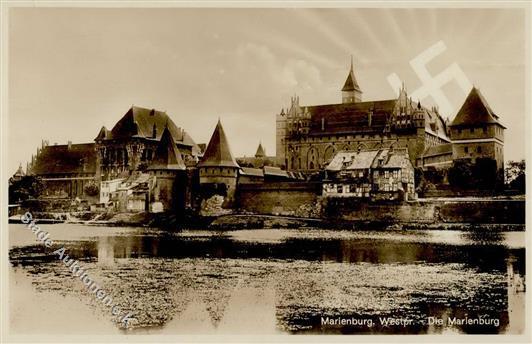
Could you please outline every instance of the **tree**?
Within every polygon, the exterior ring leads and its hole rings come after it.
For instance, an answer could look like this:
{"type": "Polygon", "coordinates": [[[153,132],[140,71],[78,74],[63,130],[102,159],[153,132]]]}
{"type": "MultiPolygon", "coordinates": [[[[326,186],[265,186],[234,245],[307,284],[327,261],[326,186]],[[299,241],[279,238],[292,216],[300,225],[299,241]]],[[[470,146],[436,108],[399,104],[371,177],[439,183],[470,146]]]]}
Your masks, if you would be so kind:
{"type": "Polygon", "coordinates": [[[14,181],[9,187],[9,203],[13,204],[18,203],[30,199],[35,199],[39,197],[43,191],[45,187],[41,179],[37,177],[29,175],[31,176],[23,176],[19,181],[14,181]]]}
{"type": "Polygon", "coordinates": [[[454,161],[452,166],[449,170],[448,174],[448,178],[450,185],[461,188],[466,189],[474,187],[473,178],[473,167],[472,163],[468,160],[464,159],[454,161]]]}
{"type": "Polygon", "coordinates": [[[84,192],[89,196],[97,196],[99,193],[99,189],[98,185],[94,182],[89,182],[91,183],[86,184],[84,188],[84,192]]]}
{"type": "Polygon", "coordinates": [[[526,180],[525,169],[525,159],[520,161],[509,161],[505,170],[505,183],[507,188],[511,189],[518,190],[523,193],[526,191],[525,180],[526,180]]]}
{"type": "Polygon", "coordinates": [[[497,164],[495,160],[490,158],[477,158],[473,167],[473,183],[477,188],[482,189],[493,189],[498,187],[500,183],[498,180],[497,171],[497,164]]]}

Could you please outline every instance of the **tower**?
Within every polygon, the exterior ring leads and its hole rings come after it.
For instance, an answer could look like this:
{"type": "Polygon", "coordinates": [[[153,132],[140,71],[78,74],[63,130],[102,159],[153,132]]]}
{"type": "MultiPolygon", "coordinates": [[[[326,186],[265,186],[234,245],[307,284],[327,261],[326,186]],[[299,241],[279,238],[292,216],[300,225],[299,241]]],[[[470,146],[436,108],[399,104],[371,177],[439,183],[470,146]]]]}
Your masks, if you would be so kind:
{"type": "Polygon", "coordinates": [[[354,74],[353,65],[353,59],[351,56],[351,64],[349,73],[342,89],[342,103],[352,103],[361,102],[362,96],[362,92],[358,84],[354,74]]]}
{"type": "Polygon", "coordinates": [[[260,142],[256,152],[255,154],[255,158],[265,158],[266,156],[265,150],[264,149],[261,143],[262,142],[260,142]]]}
{"type": "Polygon", "coordinates": [[[278,166],[286,166],[285,142],[286,138],[287,130],[287,116],[285,112],[284,107],[280,113],[276,115],[276,162],[278,166]]]}
{"type": "MultiPolygon", "coordinates": [[[[163,206],[159,210],[168,211],[166,210],[180,211],[185,209],[186,167],[181,154],[169,129],[165,127],[159,143],[155,151],[155,155],[147,169],[151,176],[154,177],[154,182],[151,202],[153,201],[152,205],[159,203],[163,206]]],[[[154,206],[151,211],[156,211],[154,206]]]]}
{"type": "Polygon", "coordinates": [[[204,154],[198,166],[199,171],[200,183],[204,196],[211,196],[210,193],[219,194],[225,197],[224,207],[231,207],[235,199],[235,195],[238,172],[240,168],[233,156],[230,149],[227,138],[219,119],[217,125],[212,135],[204,154]]]}
{"type": "Polygon", "coordinates": [[[473,163],[480,158],[487,158],[495,160],[498,172],[502,172],[504,165],[504,157],[503,153],[504,145],[504,131],[506,128],[499,122],[499,118],[492,110],[485,99],[477,88],[473,87],[456,116],[450,125],[450,133],[452,144],[453,160],[462,159],[470,159],[473,163]]]}

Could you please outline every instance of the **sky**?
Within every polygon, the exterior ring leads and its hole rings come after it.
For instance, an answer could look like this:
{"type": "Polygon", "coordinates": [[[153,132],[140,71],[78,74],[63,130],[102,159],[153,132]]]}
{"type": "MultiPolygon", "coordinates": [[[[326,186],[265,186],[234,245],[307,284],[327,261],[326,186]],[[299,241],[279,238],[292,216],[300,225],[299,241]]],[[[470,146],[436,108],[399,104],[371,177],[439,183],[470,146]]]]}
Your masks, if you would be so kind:
{"type": "MultiPolygon", "coordinates": [[[[292,95],[299,95],[301,105],[341,103],[341,91],[353,55],[355,75],[363,92],[363,100],[395,99],[396,90],[389,83],[388,76],[395,72],[411,94],[424,84],[409,62],[438,42],[447,47],[426,65],[429,75],[437,75],[452,65],[458,66],[467,80],[479,89],[507,129],[505,135],[505,160],[513,160],[525,158],[525,83],[526,51],[525,12],[521,9],[244,9],[11,8],[8,20],[8,171],[11,175],[22,162],[24,167],[44,139],[57,144],[93,142],[102,125],[109,129],[134,105],[166,111],[177,125],[185,129],[197,143],[207,143],[220,117],[235,156],[253,156],[259,143],[263,144],[268,155],[275,155],[275,115],[288,106],[292,95]]],[[[457,82],[451,81],[440,88],[451,104],[451,112],[442,114],[452,120],[467,95],[457,82]]],[[[420,101],[427,107],[438,103],[430,95],[420,101]]]]}

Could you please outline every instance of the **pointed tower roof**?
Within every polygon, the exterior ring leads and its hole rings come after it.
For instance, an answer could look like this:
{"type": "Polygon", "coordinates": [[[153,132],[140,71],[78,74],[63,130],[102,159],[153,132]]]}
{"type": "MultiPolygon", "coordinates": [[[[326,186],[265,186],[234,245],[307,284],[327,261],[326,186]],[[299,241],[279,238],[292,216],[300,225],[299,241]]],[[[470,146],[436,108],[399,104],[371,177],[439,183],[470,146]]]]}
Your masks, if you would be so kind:
{"type": "Polygon", "coordinates": [[[491,109],[488,103],[477,88],[473,87],[450,126],[467,126],[483,124],[495,123],[499,124],[498,117],[491,109]]]}
{"type": "Polygon", "coordinates": [[[261,143],[260,142],[256,152],[255,157],[258,158],[264,158],[266,155],[265,151],[261,143]]]}
{"type": "Polygon", "coordinates": [[[219,119],[217,125],[212,135],[206,150],[203,157],[197,167],[239,167],[231,152],[227,139],[220,120],[219,119]]]}
{"type": "Polygon", "coordinates": [[[25,174],[22,167],[22,165],[20,162],[19,167],[15,173],[14,176],[20,177],[25,176],[25,174]]]}
{"type": "Polygon", "coordinates": [[[180,152],[175,143],[175,141],[168,127],[165,127],[159,143],[155,152],[154,158],[152,162],[148,168],[148,170],[185,170],[186,168],[185,164],[183,160],[180,152]]]}
{"type": "Polygon", "coordinates": [[[105,128],[107,127],[103,126],[102,127],[98,135],[95,139],[96,140],[103,140],[108,138],[109,136],[109,131],[105,128]]]}
{"type": "Polygon", "coordinates": [[[342,89],[342,91],[351,91],[355,90],[359,92],[362,92],[358,84],[354,74],[353,65],[353,60],[351,56],[351,64],[349,73],[342,89]]]}

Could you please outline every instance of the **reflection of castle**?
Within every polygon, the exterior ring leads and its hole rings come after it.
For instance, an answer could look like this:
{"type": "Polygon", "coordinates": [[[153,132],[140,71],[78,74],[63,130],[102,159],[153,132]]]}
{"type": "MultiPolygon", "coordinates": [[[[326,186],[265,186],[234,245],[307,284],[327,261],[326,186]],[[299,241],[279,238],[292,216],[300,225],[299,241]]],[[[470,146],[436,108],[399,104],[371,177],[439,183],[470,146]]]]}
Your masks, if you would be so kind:
{"type": "Polygon", "coordinates": [[[282,109],[276,120],[276,144],[277,162],[290,170],[310,172],[322,170],[332,159],[337,152],[372,149],[399,148],[407,149],[412,163],[419,166],[449,166],[453,160],[465,158],[474,160],[479,157],[486,157],[495,159],[500,170],[503,165],[503,132],[504,128],[476,87],[472,90],[452,123],[447,123],[439,114],[437,108],[426,109],[418,102],[413,102],[403,86],[397,99],[370,101],[362,101],[362,92],[355,77],[352,64],[342,91],[342,103],[312,106],[300,106],[298,96],[292,98],[290,108],[282,109]]]}

